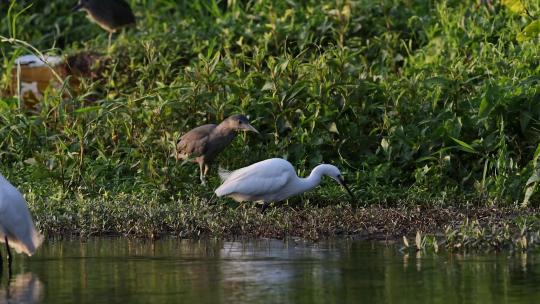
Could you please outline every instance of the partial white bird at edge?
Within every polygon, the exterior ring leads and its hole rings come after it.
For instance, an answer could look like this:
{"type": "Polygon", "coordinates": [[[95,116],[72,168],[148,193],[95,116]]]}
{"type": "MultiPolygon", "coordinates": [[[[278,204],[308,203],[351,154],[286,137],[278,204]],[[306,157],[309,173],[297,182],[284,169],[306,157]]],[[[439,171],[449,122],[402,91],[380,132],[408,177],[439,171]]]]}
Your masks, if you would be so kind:
{"type": "Polygon", "coordinates": [[[9,246],[13,248],[18,253],[24,253],[30,256],[34,254],[36,250],[43,242],[43,237],[36,229],[32,220],[26,201],[17,188],[16,188],[0,174],[0,241],[5,243],[6,235],[8,240],[9,246]]]}

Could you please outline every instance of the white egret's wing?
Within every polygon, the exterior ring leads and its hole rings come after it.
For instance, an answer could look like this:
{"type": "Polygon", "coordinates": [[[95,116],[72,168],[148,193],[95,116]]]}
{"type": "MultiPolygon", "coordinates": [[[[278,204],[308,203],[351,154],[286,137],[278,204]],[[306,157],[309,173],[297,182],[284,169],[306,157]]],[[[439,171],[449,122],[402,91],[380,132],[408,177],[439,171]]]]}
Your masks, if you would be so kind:
{"type": "Polygon", "coordinates": [[[218,174],[222,182],[223,182],[228,179],[233,172],[234,171],[230,171],[221,167],[219,167],[218,170],[218,174]]]}
{"type": "Polygon", "coordinates": [[[237,170],[230,173],[228,177],[224,182],[215,192],[217,196],[225,196],[234,193],[242,194],[243,196],[256,198],[279,192],[287,184],[291,178],[296,177],[294,169],[290,163],[282,159],[269,159],[237,170]]]}

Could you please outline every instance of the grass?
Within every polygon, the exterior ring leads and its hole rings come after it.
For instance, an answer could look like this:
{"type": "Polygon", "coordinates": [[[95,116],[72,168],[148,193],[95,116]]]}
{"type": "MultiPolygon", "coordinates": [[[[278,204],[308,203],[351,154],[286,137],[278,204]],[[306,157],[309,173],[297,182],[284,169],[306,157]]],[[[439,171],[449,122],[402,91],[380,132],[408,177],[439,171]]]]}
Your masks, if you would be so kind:
{"type": "MultiPolygon", "coordinates": [[[[80,14],[71,14],[72,1],[0,3],[0,37],[24,40],[44,53],[71,54],[87,50],[101,52],[109,59],[101,77],[81,84],[80,93],[65,99],[62,90],[49,90],[36,113],[18,108],[14,97],[0,98],[0,171],[25,193],[40,228],[48,232],[115,233],[150,235],[165,231],[193,237],[200,234],[225,235],[268,229],[255,235],[283,236],[297,234],[312,238],[316,235],[355,234],[361,226],[340,227],[335,221],[341,211],[362,207],[425,208],[454,207],[464,211],[471,201],[473,207],[536,208],[539,201],[537,186],[540,177],[537,162],[540,153],[539,46],[535,28],[540,10],[536,1],[523,1],[523,8],[495,3],[495,7],[476,1],[330,1],[183,1],[130,1],[138,21],[137,28],[116,35],[111,51],[106,50],[107,34],[80,14]],[[214,171],[208,189],[197,184],[197,166],[180,166],[169,156],[179,135],[196,125],[219,121],[232,113],[248,113],[261,136],[241,136],[219,158],[220,165],[231,170],[270,157],[287,157],[303,176],[315,165],[324,161],[341,167],[360,201],[348,202],[338,186],[328,182],[314,192],[290,201],[290,207],[280,207],[263,217],[255,207],[226,208],[227,200],[219,200],[219,205],[207,204],[219,182],[214,171]],[[308,229],[292,229],[292,221],[304,214],[308,229]],[[320,232],[313,223],[336,227],[320,232]]],[[[25,45],[4,40],[0,47],[3,56],[0,86],[6,87],[14,58],[29,51],[25,45]]],[[[521,209],[524,216],[531,209],[521,209]]]]}

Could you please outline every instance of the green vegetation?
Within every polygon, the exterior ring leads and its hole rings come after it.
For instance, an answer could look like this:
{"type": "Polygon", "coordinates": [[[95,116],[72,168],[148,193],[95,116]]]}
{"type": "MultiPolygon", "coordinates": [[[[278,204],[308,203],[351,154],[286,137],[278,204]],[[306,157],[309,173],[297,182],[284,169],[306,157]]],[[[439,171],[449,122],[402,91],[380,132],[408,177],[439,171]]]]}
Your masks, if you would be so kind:
{"type": "MultiPolygon", "coordinates": [[[[149,234],[161,231],[215,233],[232,227],[225,225],[245,216],[252,228],[270,220],[272,229],[259,235],[278,236],[287,235],[291,209],[297,217],[314,212],[329,224],[345,208],[379,204],[390,208],[420,205],[424,208],[477,206],[538,206],[537,186],[540,179],[540,129],[539,56],[540,8],[537,1],[495,1],[494,6],[483,1],[374,1],[316,0],[296,1],[183,1],[130,1],[138,22],[137,27],[115,36],[111,51],[106,51],[107,33],[70,10],[75,1],[17,1],[11,6],[4,1],[0,3],[0,28],[2,60],[1,87],[6,88],[14,58],[29,51],[25,45],[9,38],[26,41],[44,53],[69,54],[91,50],[107,54],[107,65],[99,79],[87,81],[73,98],[61,98],[66,88],[48,91],[38,112],[18,109],[16,98],[0,98],[0,171],[26,194],[39,226],[49,232],[75,231],[85,233],[116,232],[149,234]],[[298,167],[302,176],[321,161],[336,164],[344,171],[360,201],[344,203],[345,195],[333,182],[292,201],[262,217],[254,207],[226,208],[219,199],[208,203],[219,181],[214,171],[208,187],[199,186],[196,166],[178,164],[170,155],[181,133],[203,123],[219,121],[232,113],[248,113],[261,136],[241,136],[219,158],[220,165],[231,170],[270,157],[285,157],[298,167]]],[[[359,228],[339,229],[328,232],[358,233],[359,228]]],[[[246,227],[223,234],[248,231],[246,227]]]]}

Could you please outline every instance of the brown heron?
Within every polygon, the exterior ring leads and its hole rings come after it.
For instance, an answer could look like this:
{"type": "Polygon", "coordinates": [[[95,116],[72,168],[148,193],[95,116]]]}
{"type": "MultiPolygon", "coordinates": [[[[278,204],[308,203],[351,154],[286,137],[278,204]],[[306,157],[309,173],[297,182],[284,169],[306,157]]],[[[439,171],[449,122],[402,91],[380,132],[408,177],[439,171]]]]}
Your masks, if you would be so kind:
{"type": "Polygon", "coordinates": [[[191,130],[182,136],[177,144],[175,156],[179,160],[186,160],[190,159],[199,164],[200,172],[200,181],[205,185],[205,177],[209,170],[210,165],[217,156],[225,147],[229,145],[236,136],[238,131],[251,131],[259,133],[249,122],[246,116],[242,115],[235,115],[229,117],[218,125],[214,124],[208,124],[197,127],[191,130]]]}
{"type": "Polygon", "coordinates": [[[110,47],[112,35],[115,32],[119,29],[129,25],[135,24],[135,17],[128,3],[123,0],[79,0],[78,4],[72,9],[75,11],[81,10],[86,11],[88,18],[104,29],[109,32],[108,47],[110,47]]]}

